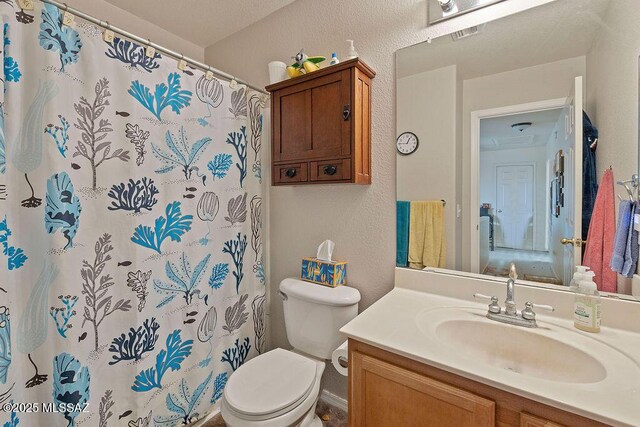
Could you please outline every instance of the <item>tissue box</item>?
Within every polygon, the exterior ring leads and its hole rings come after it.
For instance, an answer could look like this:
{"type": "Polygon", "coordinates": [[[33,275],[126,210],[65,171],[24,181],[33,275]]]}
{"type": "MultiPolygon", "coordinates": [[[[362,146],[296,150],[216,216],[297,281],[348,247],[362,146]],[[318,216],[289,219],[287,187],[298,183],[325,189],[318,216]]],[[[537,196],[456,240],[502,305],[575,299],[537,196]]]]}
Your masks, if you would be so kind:
{"type": "Polygon", "coordinates": [[[339,285],[346,285],[347,263],[345,262],[329,262],[317,259],[318,258],[302,258],[302,272],[301,276],[303,280],[315,283],[332,287],[335,287],[339,285]]]}

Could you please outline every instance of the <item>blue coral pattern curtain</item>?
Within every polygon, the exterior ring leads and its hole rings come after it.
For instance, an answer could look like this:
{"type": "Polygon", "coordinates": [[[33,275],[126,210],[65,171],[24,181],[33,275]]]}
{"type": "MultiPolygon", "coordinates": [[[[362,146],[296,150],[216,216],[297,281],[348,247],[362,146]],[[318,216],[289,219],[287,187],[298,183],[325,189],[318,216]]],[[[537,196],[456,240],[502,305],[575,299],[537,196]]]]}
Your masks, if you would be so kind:
{"type": "Polygon", "coordinates": [[[264,95],[214,78],[192,68],[178,69],[177,62],[120,38],[105,42],[100,29],[78,19],[66,26],[62,10],[36,1],[35,10],[22,10],[11,0],[0,1],[3,30],[4,89],[1,101],[0,180],[0,402],[15,410],[0,412],[0,426],[171,426],[188,424],[210,412],[220,400],[228,375],[265,348],[267,298],[264,275],[262,148],[264,95]],[[28,402],[37,402],[55,413],[29,413],[28,402]]]}

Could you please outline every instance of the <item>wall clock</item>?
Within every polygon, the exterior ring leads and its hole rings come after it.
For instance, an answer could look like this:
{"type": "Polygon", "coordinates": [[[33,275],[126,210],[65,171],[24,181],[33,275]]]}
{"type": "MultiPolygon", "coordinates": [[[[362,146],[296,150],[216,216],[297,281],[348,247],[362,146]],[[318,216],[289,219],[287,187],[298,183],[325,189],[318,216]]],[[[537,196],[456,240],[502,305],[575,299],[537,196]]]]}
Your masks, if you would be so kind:
{"type": "Polygon", "coordinates": [[[404,132],[398,136],[396,144],[397,146],[397,151],[402,155],[409,155],[413,153],[417,150],[419,143],[417,136],[412,132],[404,132]]]}

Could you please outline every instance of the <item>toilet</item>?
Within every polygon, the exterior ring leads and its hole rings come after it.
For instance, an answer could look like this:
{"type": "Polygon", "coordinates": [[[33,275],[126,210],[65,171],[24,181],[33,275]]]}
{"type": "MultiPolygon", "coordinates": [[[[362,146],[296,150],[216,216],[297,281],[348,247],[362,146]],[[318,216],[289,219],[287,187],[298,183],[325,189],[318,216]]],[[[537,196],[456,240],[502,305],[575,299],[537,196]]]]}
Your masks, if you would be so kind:
{"type": "Polygon", "coordinates": [[[277,348],[252,359],[237,369],[228,379],[221,402],[221,413],[227,425],[233,427],[240,426],[283,427],[287,426],[320,427],[323,422],[314,414],[319,395],[321,379],[327,359],[331,359],[332,352],[344,341],[339,332],[340,328],[358,315],[359,291],[346,285],[333,288],[289,278],[282,281],[279,288],[279,293],[283,301],[287,337],[294,350],[277,348]]]}

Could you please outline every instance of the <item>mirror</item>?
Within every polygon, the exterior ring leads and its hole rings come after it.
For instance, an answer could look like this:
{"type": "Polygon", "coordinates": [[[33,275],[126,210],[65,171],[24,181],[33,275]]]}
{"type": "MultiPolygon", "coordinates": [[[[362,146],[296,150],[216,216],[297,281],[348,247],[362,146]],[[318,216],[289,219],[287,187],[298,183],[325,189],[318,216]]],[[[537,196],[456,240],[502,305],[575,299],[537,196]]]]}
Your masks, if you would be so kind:
{"type": "MultiPolygon", "coordinates": [[[[619,266],[624,274],[616,274],[609,265],[615,234],[602,231],[618,221],[621,200],[637,200],[638,148],[638,56],[640,52],[640,2],[629,0],[559,0],[476,27],[400,50],[396,53],[397,101],[397,266],[411,268],[435,267],[507,278],[511,261],[516,264],[520,280],[568,287],[576,265],[590,265],[595,272],[599,290],[631,296],[634,265],[619,266]],[[599,190],[603,203],[594,203],[599,190]]],[[[633,234],[627,220],[624,238],[633,234]]]]}

